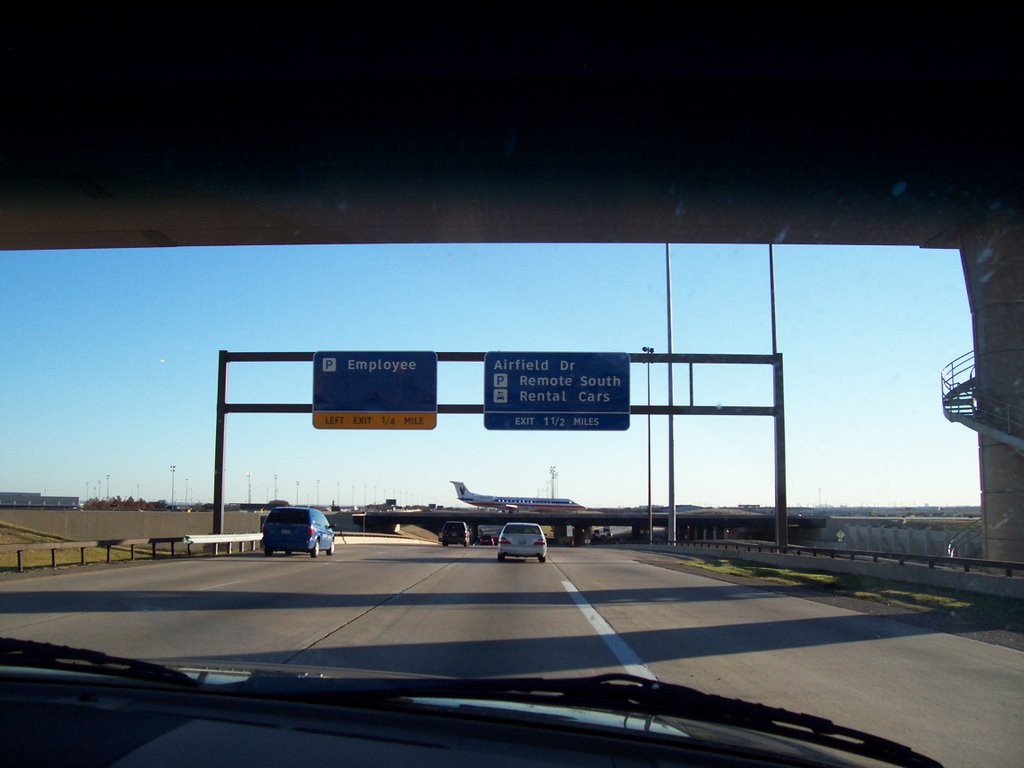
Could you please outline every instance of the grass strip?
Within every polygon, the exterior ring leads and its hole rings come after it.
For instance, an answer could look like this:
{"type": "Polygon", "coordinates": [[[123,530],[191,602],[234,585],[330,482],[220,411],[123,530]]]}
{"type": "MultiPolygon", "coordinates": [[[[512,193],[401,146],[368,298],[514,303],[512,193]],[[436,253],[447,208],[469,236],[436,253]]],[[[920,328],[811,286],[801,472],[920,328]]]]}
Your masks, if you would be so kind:
{"type": "Polygon", "coordinates": [[[687,560],[685,565],[714,573],[757,580],[779,585],[802,588],[825,594],[861,599],[916,612],[955,615],[1018,632],[1024,631],[1024,600],[960,591],[928,585],[911,584],[874,577],[809,569],[797,569],[771,566],[759,562],[708,558],[687,560]]]}
{"type": "MultiPolygon", "coordinates": [[[[70,539],[43,532],[4,523],[0,523],[0,544],[17,544],[63,542],[70,541],[70,539]]],[[[53,562],[50,550],[31,550],[22,552],[22,563],[25,571],[52,568],[53,562]]],[[[56,549],[56,567],[82,565],[82,554],[81,549],[56,549]]],[[[0,573],[18,572],[17,552],[0,552],[0,573]]],[[[107,563],[107,551],[105,547],[85,548],[85,564],[107,563]]],[[[132,560],[131,549],[128,545],[111,547],[110,562],[120,562],[132,560]]],[[[151,547],[136,545],[134,557],[136,561],[153,559],[151,547]]],[[[169,545],[158,545],[158,558],[170,555],[169,545]]]]}

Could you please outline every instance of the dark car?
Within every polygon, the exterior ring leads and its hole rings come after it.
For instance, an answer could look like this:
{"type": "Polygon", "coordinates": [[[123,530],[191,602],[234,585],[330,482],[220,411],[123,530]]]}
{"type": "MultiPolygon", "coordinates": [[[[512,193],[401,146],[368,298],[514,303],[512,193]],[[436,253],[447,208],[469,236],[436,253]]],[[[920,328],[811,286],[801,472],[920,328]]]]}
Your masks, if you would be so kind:
{"type": "Polygon", "coordinates": [[[305,552],[315,559],[321,551],[333,556],[335,548],[335,534],[325,515],[319,509],[308,507],[275,507],[270,512],[263,526],[263,546],[265,555],[269,557],[276,551],[281,551],[289,554],[293,552],[305,552]]]}
{"type": "Polygon", "coordinates": [[[447,521],[438,536],[438,541],[444,546],[451,544],[459,544],[463,546],[468,546],[470,537],[468,525],[464,522],[460,521],[447,521]]]}
{"type": "Polygon", "coordinates": [[[479,536],[478,540],[478,544],[482,546],[496,546],[498,542],[496,534],[488,533],[484,533],[479,536]]]}

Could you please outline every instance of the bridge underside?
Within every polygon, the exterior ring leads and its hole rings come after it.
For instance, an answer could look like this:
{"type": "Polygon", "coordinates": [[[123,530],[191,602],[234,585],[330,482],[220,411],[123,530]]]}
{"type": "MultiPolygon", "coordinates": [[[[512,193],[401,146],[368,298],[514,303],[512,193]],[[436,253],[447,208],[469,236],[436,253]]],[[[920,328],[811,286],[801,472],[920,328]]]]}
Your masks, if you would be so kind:
{"type": "MultiPolygon", "coordinates": [[[[397,526],[416,526],[438,533],[446,520],[457,520],[465,522],[476,532],[480,526],[501,526],[509,522],[533,522],[552,527],[563,535],[570,526],[575,532],[612,526],[629,527],[635,532],[636,538],[645,538],[648,527],[647,513],[623,512],[531,512],[525,511],[503,512],[491,509],[446,509],[358,514],[353,515],[353,523],[358,529],[365,521],[366,531],[390,532],[397,526]]],[[[776,515],[696,514],[678,513],[677,528],[679,540],[730,538],[746,538],[775,541],[776,515]]],[[[824,517],[795,517],[790,519],[790,535],[796,540],[812,536],[826,527],[828,519],[824,517]]],[[[666,529],[668,522],[667,512],[652,513],[654,531],[666,529]]],[[[660,540],[666,540],[663,532],[660,540]]]]}
{"type": "MultiPolygon", "coordinates": [[[[510,15],[499,23],[403,10],[401,22],[360,13],[300,14],[247,9],[243,17],[202,13],[96,15],[25,13],[10,18],[0,74],[7,111],[0,148],[0,249],[20,249],[342,243],[501,242],[658,242],[892,244],[963,248],[981,380],[1018,408],[1024,405],[1024,330],[1021,211],[1024,176],[1016,105],[1021,73],[1015,27],[983,12],[940,13],[754,10],[711,10],[577,17],[510,15]]],[[[989,558],[1024,560],[1024,464],[982,437],[981,470],[989,558]]]]}

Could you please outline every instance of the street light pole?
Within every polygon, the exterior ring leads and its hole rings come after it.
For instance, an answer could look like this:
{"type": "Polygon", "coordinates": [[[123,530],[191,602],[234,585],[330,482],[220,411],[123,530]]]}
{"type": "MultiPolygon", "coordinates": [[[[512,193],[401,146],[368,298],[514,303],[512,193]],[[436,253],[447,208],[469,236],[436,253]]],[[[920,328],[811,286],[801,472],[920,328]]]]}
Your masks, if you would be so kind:
{"type": "Polygon", "coordinates": [[[172,483],[171,496],[171,508],[174,509],[174,475],[176,466],[171,464],[170,469],[172,483]]]}
{"type": "MultiPolygon", "coordinates": [[[[677,545],[677,521],[675,495],[674,427],[674,417],[670,412],[668,419],[668,510],[667,543],[671,545],[677,545]]],[[[668,354],[673,354],[673,338],[671,276],[670,245],[666,241],[666,305],[668,354]]],[[[673,364],[670,357],[668,364],[668,404],[671,410],[674,404],[673,364]]]]}
{"type": "Polygon", "coordinates": [[[247,478],[248,490],[248,503],[251,507],[251,471],[247,471],[246,474],[247,478]]]}
{"type": "Polygon", "coordinates": [[[648,502],[648,522],[649,544],[653,544],[653,515],[652,498],[651,461],[652,457],[651,448],[651,416],[650,412],[651,400],[650,369],[651,360],[650,357],[655,352],[654,348],[645,346],[642,351],[648,354],[648,358],[646,362],[647,372],[647,404],[648,408],[647,421],[647,456],[648,502]]]}
{"type": "Polygon", "coordinates": [[[109,488],[109,482],[110,476],[108,473],[106,476],[106,496],[109,500],[110,497],[109,488]]]}

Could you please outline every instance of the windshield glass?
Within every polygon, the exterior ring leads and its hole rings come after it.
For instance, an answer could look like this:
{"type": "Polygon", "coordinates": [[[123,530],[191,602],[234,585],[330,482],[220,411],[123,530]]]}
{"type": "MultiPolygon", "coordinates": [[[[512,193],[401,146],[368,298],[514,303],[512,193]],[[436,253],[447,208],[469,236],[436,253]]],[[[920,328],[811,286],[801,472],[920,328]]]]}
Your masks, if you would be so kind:
{"type": "MultiPolygon", "coordinates": [[[[245,13],[127,11],[7,12],[0,58],[5,113],[0,148],[0,661],[52,679],[75,671],[147,685],[246,680],[250,711],[282,691],[359,679],[379,688],[422,678],[475,683],[521,677],[569,686],[624,673],[629,679],[589,709],[598,728],[621,716],[633,739],[665,722],[697,734],[698,706],[679,716],[634,711],[631,686],[654,698],[675,683],[706,692],[733,713],[745,702],[807,714],[904,744],[949,766],[1020,765],[1024,740],[1024,168],[1019,113],[1020,27],[1007,12],[835,8],[663,3],[665,9],[503,10],[501,15],[345,7],[332,14],[249,7],[245,13]]],[[[498,718],[523,704],[545,717],[563,700],[530,687],[445,711],[475,708],[498,718]]],[[[66,695],[61,707],[118,717],[130,705],[66,695]]],[[[61,717],[35,717],[22,743],[47,741],[61,717]]],[[[549,725],[547,746],[587,714],[549,725]]]]}
{"type": "MultiPolygon", "coordinates": [[[[5,367],[3,431],[11,451],[0,467],[4,542],[86,541],[212,534],[214,529],[215,427],[219,352],[303,352],[304,360],[230,362],[226,403],[311,404],[314,352],[378,363],[381,385],[426,363],[407,350],[437,352],[437,414],[434,429],[320,429],[310,413],[227,413],[223,463],[224,533],[259,533],[261,522],[306,522],[306,511],[272,507],[300,502],[324,511],[337,533],[334,543],[302,539],[266,556],[257,540],[214,555],[209,544],[147,551],[88,549],[84,568],[76,548],[52,570],[49,551],[22,553],[28,576],[17,577],[17,554],[5,550],[0,588],[0,634],[203,668],[257,664],[466,679],[511,676],[574,677],[617,671],[823,716],[965,764],[979,744],[1000,753],[1019,743],[1012,721],[1024,682],[1017,609],[1004,602],[985,615],[982,596],[905,581],[884,581],[869,557],[844,573],[823,576],[817,559],[700,548],[700,543],[769,543],[775,537],[776,461],[774,417],[760,410],[716,416],[717,409],[772,407],[774,398],[771,365],[682,361],[673,370],[674,435],[663,412],[648,419],[643,411],[628,417],[628,429],[486,429],[482,410],[502,374],[508,390],[627,394],[630,408],[653,406],[669,405],[668,364],[658,356],[667,353],[665,245],[538,244],[6,252],[0,261],[7,296],[0,309],[5,367]],[[498,548],[478,538],[503,530],[547,535],[547,557],[496,558],[498,548]],[[282,320],[260,309],[270,299],[304,293],[319,310],[282,320]],[[452,548],[437,540],[442,527],[459,528],[469,525],[470,545],[452,548]],[[120,301],[103,300],[90,286],[117,277],[120,301]],[[325,285],[382,285],[336,297],[325,285]],[[667,545],[670,499],[676,505],[676,546],[667,545]],[[544,500],[567,498],[580,509],[546,509],[544,500]],[[444,353],[475,353],[473,361],[449,361],[444,353]],[[530,388],[531,377],[564,380],[530,388]],[[575,353],[601,353],[597,367],[575,353]]],[[[790,543],[805,547],[940,552],[979,515],[976,434],[945,419],[938,401],[938,371],[972,345],[969,311],[958,252],[901,248],[775,246],[773,256],[778,348],[785,364],[785,448],[790,543]]],[[[674,352],[696,355],[772,355],[770,250],[765,246],[671,245],[674,352]]],[[[549,415],[553,404],[523,400],[523,418],[549,415]]]]}
{"type": "Polygon", "coordinates": [[[503,529],[503,534],[519,534],[536,535],[542,532],[539,526],[524,524],[507,524],[503,529]]]}
{"type": "Polygon", "coordinates": [[[306,510],[294,509],[276,509],[271,511],[266,520],[267,523],[291,524],[304,524],[309,522],[310,515],[306,510]]]}

